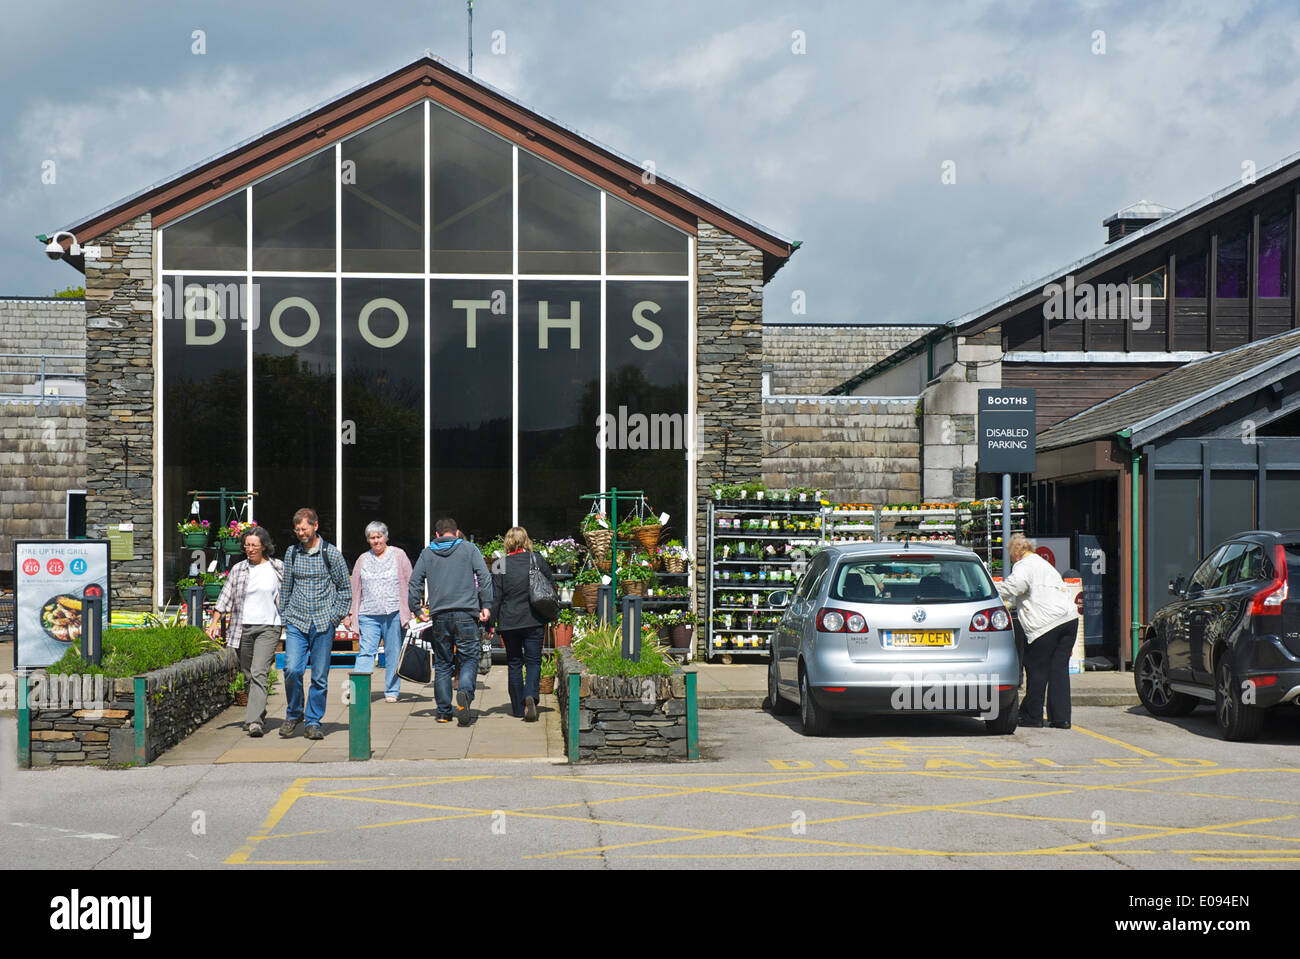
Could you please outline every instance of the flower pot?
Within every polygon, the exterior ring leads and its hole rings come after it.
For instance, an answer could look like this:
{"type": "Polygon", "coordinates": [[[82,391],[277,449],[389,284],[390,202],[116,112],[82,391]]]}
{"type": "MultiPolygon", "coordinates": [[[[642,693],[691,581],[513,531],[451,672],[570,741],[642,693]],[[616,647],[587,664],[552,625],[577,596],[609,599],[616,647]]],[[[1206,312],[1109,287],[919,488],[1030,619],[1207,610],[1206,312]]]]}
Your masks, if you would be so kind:
{"type": "Polygon", "coordinates": [[[575,588],[575,606],[581,599],[581,606],[589,610],[596,611],[600,585],[597,583],[584,583],[575,588]]]}
{"type": "Polygon", "coordinates": [[[223,552],[229,555],[235,555],[242,552],[242,543],[240,539],[236,538],[222,538],[220,541],[223,552]]]}
{"type": "Polygon", "coordinates": [[[671,574],[679,574],[685,572],[685,561],[678,557],[670,556],[664,558],[664,563],[666,571],[671,574]]]}
{"type": "Polygon", "coordinates": [[[669,638],[671,643],[671,647],[675,649],[688,649],[692,644],[694,635],[693,628],[693,624],[680,624],[669,627],[669,638]]]}
{"type": "Polygon", "coordinates": [[[210,583],[203,586],[204,599],[207,601],[214,601],[219,598],[223,584],[219,583],[210,583]]]}
{"type": "Polygon", "coordinates": [[[569,624],[556,623],[554,635],[556,649],[557,648],[571,645],[573,633],[573,626],[569,624]]]}
{"type": "Polygon", "coordinates": [[[546,675],[539,678],[539,692],[543,694],[550,694],[554,692],[556,677],[553,675],[546,675]]]}
{"type": "Polygon", "coordinates": [[[207,531],[201,531],[197,532],[189,532],[181,534],[183,545],[188,548],[202,548],[206,547],[208,543],[209,535],[207,531]]]}
{"type": "Polygon", "coordinates": [[[644,595],[646,588],[645,581],[637,580],[621,580],[619,584],[620,592],[625,595],[640,596],[644,595]]]}
{"type": "Polygon", "coordinates": [[[238,690],[234,695],[235,705],[243,707],[246,707],[248,703],[248,689],[238,690]]]}
{"type": "Polygon", "coordinates": [[[583,532],[583,536],[594,559],[600,560],[608,556],[614,535],[612,530],[604,529],[599,529],[594,531],[583,532]]]}

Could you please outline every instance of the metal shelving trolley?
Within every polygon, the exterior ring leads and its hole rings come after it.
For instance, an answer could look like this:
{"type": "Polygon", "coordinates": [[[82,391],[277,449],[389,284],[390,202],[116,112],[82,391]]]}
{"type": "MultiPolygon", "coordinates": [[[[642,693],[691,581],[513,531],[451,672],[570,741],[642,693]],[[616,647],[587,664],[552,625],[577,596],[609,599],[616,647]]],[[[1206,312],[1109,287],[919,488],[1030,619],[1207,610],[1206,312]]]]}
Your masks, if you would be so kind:
{"type": "Polygon", "coordinates": [[[772,635],[783,609],[769,605],[767,596],[776,589],[792,589],[806,567],[812,549],[821,543],[822,509],[816,501],[805,503],[726,500],[707,504],[708,535],[706,540],[707,608],[706,658],[730,662],[733,654],[769,654],[772,635]]]}

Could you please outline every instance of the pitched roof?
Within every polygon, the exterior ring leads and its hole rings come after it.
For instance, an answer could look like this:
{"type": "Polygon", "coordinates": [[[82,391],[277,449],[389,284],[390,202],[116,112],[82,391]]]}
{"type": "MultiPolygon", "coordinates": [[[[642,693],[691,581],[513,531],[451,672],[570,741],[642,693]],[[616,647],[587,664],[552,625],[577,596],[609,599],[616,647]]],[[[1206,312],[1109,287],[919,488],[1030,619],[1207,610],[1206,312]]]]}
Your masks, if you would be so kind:
{"type": "Polygon", "coordinates": [[[772,367],[772,394],[826,395],[867,365],[875,363],[912,341],[919,330],[915,325],[848,324],[787,324],[765,323],[763,327],[763,361],[772,367]]]}
{"type": "Polygon", "coordinates": [[[770,278],[800,245],[657,173],[646,184],[641,164],[548,117],[531,110],[503,92],[463,72],[441,58],[427,54],[391,73],[357,86],[282,123],[65,227],[85,243],[148,211],[159,227],[426,97],[658,217],[694,235],[698,220],[707,221],[764,252],[765,278],[770,278]]]}
{"type": "Polygon", "coordinates": [[[1111,437],[1124,430],[1131,431],[1130,441],[1136,446],[1157,438],[1230,403],[1289,372],[1292,365],[1300,369],[1300,330],[1294,330],[1199,359],[1138,385],[1049,428],[1037,437],[1036,447],[1040,452],[1111,437]]]}

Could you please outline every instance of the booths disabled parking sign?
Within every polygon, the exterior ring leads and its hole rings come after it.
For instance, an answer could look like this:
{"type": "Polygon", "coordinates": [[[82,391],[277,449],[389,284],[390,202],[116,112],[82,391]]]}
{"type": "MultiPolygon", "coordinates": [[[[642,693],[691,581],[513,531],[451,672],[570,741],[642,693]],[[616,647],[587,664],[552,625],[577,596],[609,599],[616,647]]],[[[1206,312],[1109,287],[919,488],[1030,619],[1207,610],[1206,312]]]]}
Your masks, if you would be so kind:
{"type": "Polygon", "coordinates": [[[985,473],[1032,473],[1036,467],[1035,446],[1036,389],[984,389],[979,391],[979,439],[978,470],[985,473]]]}

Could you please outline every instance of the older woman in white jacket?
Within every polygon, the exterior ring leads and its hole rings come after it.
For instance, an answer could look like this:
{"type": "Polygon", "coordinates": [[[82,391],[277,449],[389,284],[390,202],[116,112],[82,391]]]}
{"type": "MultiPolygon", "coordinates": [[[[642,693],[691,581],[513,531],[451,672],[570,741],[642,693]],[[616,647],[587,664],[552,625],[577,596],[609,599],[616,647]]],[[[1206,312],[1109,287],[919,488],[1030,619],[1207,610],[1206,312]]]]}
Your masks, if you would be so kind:
{"type": "Polygon", "coordinates": [[[1034,551],[1035,544],[1017,532],[1009,541],[1009,551],[1013,566],[1010,575],[997,585],[1002,599],[1016,607],[1018,620],[1025,633],[1028,643],[1024,656],[1026,691],[1019,710],[1019,726],[1042,728],[1044,696],[1046,692],[1049,725],[1055,728],[1069,728],[1071,712],[1068,660],[1077,632],[1077,610],[1062,579],[1053,566],[1034,551]]]}

